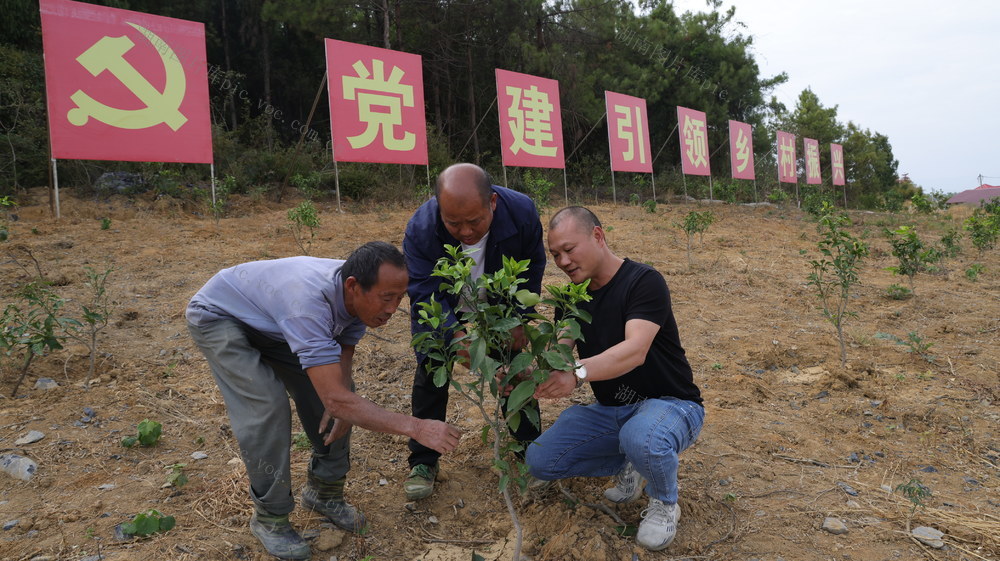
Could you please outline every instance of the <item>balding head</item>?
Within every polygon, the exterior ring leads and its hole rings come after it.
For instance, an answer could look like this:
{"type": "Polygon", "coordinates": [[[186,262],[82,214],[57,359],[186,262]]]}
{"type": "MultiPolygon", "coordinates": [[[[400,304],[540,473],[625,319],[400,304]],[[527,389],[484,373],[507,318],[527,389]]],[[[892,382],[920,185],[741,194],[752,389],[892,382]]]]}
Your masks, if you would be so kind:
{"type": "Polygon", "coordinates": [[[464,199],[469,197],[478,196],[483,206],[488,206],[492,193],[492,180],[484,170],[475,164],[467,163],[458,163],[450,166],[440,173],[437,179],[435,189],[435,195],[440,199],[442,195],[455,197],[464,199]]]}
{"type": "Polygon", "coordinates": [[[462,244],[473,245],[479,242],[488,232],[493,220],[493,213],[496,209],[497,195],[493,190],[490,176],[481,167],[468,163],[459,163],[446,168],[438,177],[436,187],[436,196],[442,222],[449,233],[462,244]]]}
{"type": "Polygon", "coordinates": [[[594,227],[600,227],[601,223],[594,213],[585,207],[577,206],[564,207],[559,211],[550,219],[549,228],[550,232],[563,226],[568,227],[572,225],[584,232],[592,232],[594,227]]]}

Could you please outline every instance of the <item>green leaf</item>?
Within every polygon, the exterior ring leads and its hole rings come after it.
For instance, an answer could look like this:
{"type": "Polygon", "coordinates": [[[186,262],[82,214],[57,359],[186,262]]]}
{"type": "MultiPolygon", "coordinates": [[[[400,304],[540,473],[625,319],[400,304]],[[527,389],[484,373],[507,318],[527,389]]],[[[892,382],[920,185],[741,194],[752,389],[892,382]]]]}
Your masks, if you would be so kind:
{"type": "Polygon", "coordinates": [[[124,534],[133,536],[137,535],[137,530],[135,522],[126,522],[121,524],[121,528],[124,534]]]}
{"type": "Polygon", "coordinates": [[[522,306],[527,307],[533,307],[537,305],[541,299],[540,295],[526,289],[522,289],[515,292],[515,297],[522,306]]]}
{"type": "Polygon", "coordinates": [[[518,411],[513,413],[509,414],[507,421],[510,429],[512,432],[516,432],[519,429],[522,417],[520,412],[518,411]]]}
{"type": "Polygon", "coordinates": [[[507,399],[507,410],[509,415],[520,410],[529,399],[531,399],[536,388],[535,382],[529,379],[519,383],[510,394],[507,399]]]}
{"type": "Polygon", "coordinates": [[[513,330],[521,325],[521,320],[517,317],[508,317],[506,318],[502,318],[494,322],[490,327],[491,330],[499,332],[508,332],[513,330]]]}
{"type": "Polygon", "coordinates": [[[535,428],[541,429],[541,426],[538,411],[534,408],[529,407],[521,410],[520,413],[526,416],[535,428]]]}
{"type": "Polygon", "coordinates": [[[482,372],[483,360],[486,354],[486,341],[481,338],[476,338],[471,344],[469,348],[470,362],[470,370],[474,372],[482,372]]]}
{"type": "Polygon", "coordinates": [[[152,516],[148,516],[145,514],[139,514],[134,521],[136,530],[133,534],[141,536],[147,536],[157,532],[160,528],[160,524],[158,519],[152,516]]]}
{"type": "Polygon", "coordinates": [[[548,350],[541,353],[543,357],[554,370],[573,370],[573,363],[567,361],[562,354],[554,350],[548,350]]]}
{"type": "Polygon", "coordinates": [[[471,561],[486,561],[484,557],[474,552],[472,552],[472,557],[471,561]]]}
{"type": "Polygon", "coordinates": [[[525,351],[523,351],[514,356],[510,363],[508,370],[509,375],[516,375],[525,371],[532,363],[534,358],[532,354],[525,351]]]}
{"type": "Polygon", "coordinates": [[[166,532],[170,530],[175,527],[176,523],[174,516],[165,516],[159,519],[159,532],[166,532]]]}
{"type": "Polygon", "coordinates": [[[484,425],[481,430],[481,434],[480,435],[483,445],[488,445],[488,440],[490,429],[490,425],[484,425]]]}
{"type": "Polygon", "coordinates": [[[448,381],[449,375],[448,370],[444,365],[438,366],[435,370],[433,378],[433,382],[435,386],[440,387],[444,386],[448,381]]]}
{"type": "Polygon", "coordinates": [[[627,524],[627,525],[614,526],[615,531],[622,537],[631,537],[636,535],[638,529],[636,525],[627,524]]]}

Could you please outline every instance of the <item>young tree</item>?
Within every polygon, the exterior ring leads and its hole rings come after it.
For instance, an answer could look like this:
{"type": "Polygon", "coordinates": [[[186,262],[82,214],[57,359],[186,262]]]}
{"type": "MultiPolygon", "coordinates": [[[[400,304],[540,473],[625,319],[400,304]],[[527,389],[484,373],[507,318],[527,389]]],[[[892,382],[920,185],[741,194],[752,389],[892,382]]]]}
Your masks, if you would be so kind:
{"type": "Polygon", "coordinates": [[[841,367],[845,366],[847,358],[843,329],[843,319],[856,313],[847,311],[852,287],[860,283],[858,273],[861,260],[869,254],[869,248],[866,243],[856,238],[844,229],[851,224],[846,214],[835,213],[833,207],[827,203],[824,215],[820,218],[818,226],[822,238],[817,245],[822,257],[809,261],[813,271],[808,277],[808,284],[815,288],[820,301],[823,316],[835,327],[840,347],[841,367]]]}
{"type": "Polygon", "coordinates": [[[572,348],[563,341],[580,339],[580,321],[590,321],[589,315],[577,307],[578,303],[591,299],[586,290],[587,283],[545,287],[550,295],[543,299],[540,295],[518,287],[527,280],[519,277],[528,269],[529,260],[518,261],[504,256],[501,270],[471,280],[473,260],[453,246],[445,246],[448,254],[437,262],[433,275],[442,278],[442,286],[448,293],[458,295],[471,311],[460,313],[461,325],[446,325],[448,316],[438,301],[420,302],[418,312],[420,323],[431,327],[432,331],[416,333],[411,344],[420,352],[434,359],[430,364],[438,364],[432,374],[435,385],[449,384],[478,408],[485,422],[482,434],[484,443],[492,442],[494,467],[501,473],[499,486],[516,531],[515,560],[520,559],[522,531],[511,497],[510,487],[513,483],[523,492],[528,488],[527,467],[522,460],[524,447],[509,433],[525,421],[541,426],[535,409],[525,406],[534,402],[534,390],[548,378],[550,371],[574,369],[572,348]],[[537,313],[520,314],[519,310],[533,307],[540,303],[554,310],[555,318],[549,319],[537,313]],[[470,377],[463,379],[452,377],[452,371],[457,362],[469,367],[470,377]],[[525,344],[521,349],[514,349],[513,333],[523,329],[525,344]],[[449,335],[460,328],[467,334],[463,337],[449,339],[449,335]]]}

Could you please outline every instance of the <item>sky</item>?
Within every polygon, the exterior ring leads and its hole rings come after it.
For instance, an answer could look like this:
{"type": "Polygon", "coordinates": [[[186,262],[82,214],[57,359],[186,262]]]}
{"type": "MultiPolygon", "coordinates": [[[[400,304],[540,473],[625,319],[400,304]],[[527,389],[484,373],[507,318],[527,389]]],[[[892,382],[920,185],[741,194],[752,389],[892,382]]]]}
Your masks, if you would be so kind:
{"type": "MultiPolygon", "coordinates": [[[[978,186],[980,173],[985,183],[1000,185],[1000,4],[994,0],[909,1],[895,0],[840,0],[836,2],[759,0],[723,0],[723,10],[736,5],[735,19],[747,27],[728,26],[722,33],[750,35],[754,38],[753,53],[765,78],[786,71],[789,80],[772,92],[791,112],[801,91],[810,87],[825,107],[838,106],[838,120],[845,124],[849,121],[889,137],[901,176],[904,172],[927,192],[938,190],[951,194],[978,186]]],[[[675,12],[708,11],[705,0],[674,0],[675,12]]]]}

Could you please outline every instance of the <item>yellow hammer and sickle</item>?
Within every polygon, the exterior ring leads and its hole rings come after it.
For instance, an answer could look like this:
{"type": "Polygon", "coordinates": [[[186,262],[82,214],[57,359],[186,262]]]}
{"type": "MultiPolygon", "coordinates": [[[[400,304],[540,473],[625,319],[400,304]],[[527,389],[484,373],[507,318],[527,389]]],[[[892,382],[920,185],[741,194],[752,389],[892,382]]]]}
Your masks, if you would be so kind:
{"type": "Polygon", "coordinates": [[[128,129],[142,129],[165,123],[175,132],[189,120],[178,109],[184,98],[186,87],[186,79],[183,67],[171,47],[152,32],[136,24],[127,23],[142,34],[158,50],[165,69],[166,83],[162,93],[152,86],[146,78],[123,57],[135,44],[127,36],[113,37],[104,36],[79,56],[76,60],[95,77],[107,70],[147,106],[143,109],[125,110],[107,106],[80,90],[70,96],[76,107],[68,111],[67,118],[73,125],[82,126],[92,117],[113,127],[128,129]]]}

